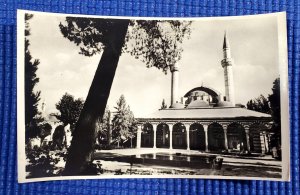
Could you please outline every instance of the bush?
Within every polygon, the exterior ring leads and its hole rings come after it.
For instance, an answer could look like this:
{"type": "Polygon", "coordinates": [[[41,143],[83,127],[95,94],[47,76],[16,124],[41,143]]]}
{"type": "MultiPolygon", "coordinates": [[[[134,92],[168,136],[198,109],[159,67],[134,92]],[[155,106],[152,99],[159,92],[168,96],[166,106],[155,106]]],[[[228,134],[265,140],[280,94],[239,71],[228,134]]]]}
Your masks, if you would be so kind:
{"type": "Polygon", "coordinates": [[[27,148],[26,151],[26,156],[28,160],[29,164],[27,164],[26,168],[26,172],[28,172],[27,178],[47,177],[56,176],[60,176],[62,171],[61,169],[57,167],[57,165],[61,159],[61,158],[65,158],[66,154],[65,152],[56,152],[52,151],[47,147],[43,147],[39,148],[35,147],[34,149],[27,148]]]}

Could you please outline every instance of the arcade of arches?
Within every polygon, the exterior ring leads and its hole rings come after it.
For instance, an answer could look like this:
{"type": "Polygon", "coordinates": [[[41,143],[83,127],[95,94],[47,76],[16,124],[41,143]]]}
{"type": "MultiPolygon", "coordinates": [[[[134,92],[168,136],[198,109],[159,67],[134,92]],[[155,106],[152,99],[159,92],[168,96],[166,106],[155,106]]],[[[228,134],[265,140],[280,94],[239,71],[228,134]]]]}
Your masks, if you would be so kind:
{"type": "Polygon", "coordinates": [[[217,152],[227,151],[230,152],[242,152],[261,153],[263,154],[269,151],[269,145],[268,128],[263,123],[249,123],[225,122],[227,123],[217,122],[206,123],[198,122],[169,122],[165,123],[153,122],[147,122],[138,126],[137,137],[137,148],[157,148],[180,149],[217,152]]]}

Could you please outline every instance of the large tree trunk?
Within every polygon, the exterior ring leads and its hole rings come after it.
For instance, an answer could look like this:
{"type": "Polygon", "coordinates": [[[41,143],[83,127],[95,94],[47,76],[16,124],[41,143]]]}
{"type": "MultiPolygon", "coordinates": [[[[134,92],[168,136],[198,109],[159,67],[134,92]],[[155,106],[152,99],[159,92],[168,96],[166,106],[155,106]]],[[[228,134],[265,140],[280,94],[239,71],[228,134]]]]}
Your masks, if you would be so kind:
{"type": "Polygon", "coordinates": [[[73,138],[68,152],[67,161],[65,166],[64,175],[78,175],[93,174],[88,172],[89,164],[92,160],[92,156],[95,144],[96,130],[96,122],[99,117],[102,118],[105,111],[105,109],[116,70],[121,52],[122,47],[123,47],[129,23],[129,20],[112,20],[112,24],[108,30],[109,31],[106,44],[100,61],[93,80],[90,88],[82,111],[73,133],[73,138]]]}

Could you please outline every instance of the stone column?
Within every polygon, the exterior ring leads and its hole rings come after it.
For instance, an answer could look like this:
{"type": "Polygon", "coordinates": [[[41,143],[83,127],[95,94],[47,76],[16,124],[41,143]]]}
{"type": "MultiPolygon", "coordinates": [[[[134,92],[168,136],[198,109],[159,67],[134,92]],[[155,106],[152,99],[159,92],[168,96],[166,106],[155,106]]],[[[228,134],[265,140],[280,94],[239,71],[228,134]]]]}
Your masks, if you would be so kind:
{"type": "Polygon", "coordinates": [[[266,145],[264,137],[264,132],[260,131],[260,136],[261,148],[262,154],[265,154],[266,152],[266,146],[265,148],[266,145]]]}
{"type": "Polygon", "coordinates": [[[140,148],[141,146],[141,139],[142,125],[138,125],[137,134],[137,141],[136,148],[140,148]]]}
{"type": "Polygon", "coordinates": [[[269,151],[269,143],[268,138],[266,132],[264,134],[265,145],[266,144],[265,146],[267,154],[269,151]]]}
{"type": "Polygon", "coordinates": [[[250,145],[249,132],[250,134],[249,130],[249,126],[246,126],[244,127],[246,135],[246,139],[247,149],[248,153],[250,153],[250,145]]]}
{"type": "Polygon", "coordinates": [[[172,136],[173,128],[173,124],[168,124],[169,126],[169,130],[170,134],[169,139],[170,147],[168,148],[173,149],[172,143],[172,139],[173,135],[172,136]]]}
{"type": "Polygon", "coordinates": [[[162,125],[163,137],[163,141],[162,139],[163,143],[163,146],[165,146],[166,140],[166,133],[167,127],[166,129],[166,124],[164,124],[162,125]]]}
{"type": "Polygon", "coordinates": [[[156,136],[157,124],[152,124],[153,128],[154,138],[154,143],[153,141],[154,145],[153,143],[153,148],[156,148],[156,136]]]}
{"type": "Polygon", "coordinates": [[[185,124],[186,130],[187,137],[186,135],[186,137],[187,141],[186,139],[187,143],[187,150],[190,150],[190,134],[189,136],[190,128],[190,124],[185,124]]]}
{"type": "Polygon", "coordinates": [[[205,124],[203,126],[205,134],[205,151],[208,152],[209,151],[208,148],[208,126],[209,125],[205,124]]]}
{"type": "Polygon", "coordinates": [[[228,126],[227,125],[223,125],[224,135],[224,146],[226,151],[228,151],[228,143],[227,132],[227,128],[228,126]]]}

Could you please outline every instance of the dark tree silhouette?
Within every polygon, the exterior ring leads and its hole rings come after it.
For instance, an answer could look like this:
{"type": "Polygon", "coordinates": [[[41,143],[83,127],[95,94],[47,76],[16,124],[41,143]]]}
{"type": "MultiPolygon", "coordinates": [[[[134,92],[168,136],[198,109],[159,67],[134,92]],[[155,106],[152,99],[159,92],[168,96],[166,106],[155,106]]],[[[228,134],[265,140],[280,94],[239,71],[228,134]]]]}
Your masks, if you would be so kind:
{"type": "Polygon", "coordinates": [[[76,99],[71,95],[67,93],[65,93],[57,104],[56,105],[56,109],[60,112],[58,113],[51,114],[54,116],[64,124],[64,126],[70,124],[70,128],[73,133],[74,129],[74,128],[77,121],[79,117],[84,104],[84,101],[81,99],[76,99]]]}
{"type": "Polygon", "coordinates": [[[253,100],[248,101],[247,104],[247,109],[256,111],[269,114],[271,113],[271,109],[269,104],[269,100],[265,97],[262,95],[259,96],[259,97],[253,100]]]}
{"type": "Polygon", "coordinates": [[[34,88],[39,81],[39,79],[36,74],[37,69],[40,62],[38,59],[33,59],[30,53],[30,52],[29,48],[30,44],[28,37],[30,34],[29,20],[34,16],[31,14],[25,14],[25,69],[25,123],[26,131],[25,136],[27,141],[30,137],[31,138],[39,136],[40,130],[39,126],[38,128],[38,123],[42,121],[42,119],[38,110],[38,104],[40,100],[40,93],[42,92],[38,91],[34,92],[34,88]]]}
{"type": "Polygon", "coordinates": [[[45,123],[41,125],[40,128],[41,129],[40,132],[39,136],[41,139],[41,146],[44,140],[47,136],[51,135],[52,126],[48,123],[45,123]]]}
{"type": "Polygon", "coordinates": [[[280,79],[278,78],[273,82],[272,93],[267,98],[262,95],[255,99],[247,102],[247,109],[253,110],[264,113],[271,114],[273,122],[273,124],[271,130],[274,133],[271,139],[271,145],[272,147],[276,147],[281,145],[281,119],[280,98],[280,79]]]}
{"type": "Polygon", "coordinates": [[[271,144],[272,148],[274,146],[276,147],[281,145],[281,116],[280,97],[280,78],[277,78],[273,83],[272,91],[273,93],[269,95],[268,99],[269,99],[271,111],[272,118],[273,120],[272,131],[274,132],[274,136],[272,137],[271,144]]]}
{"type": "Polygon", "coordinates": [[[92,155],[94,147],[96,130],[95,125],[99,117],[103,116],[119,59],[122,52],[127,52],[146,63],[147,67],[153,66],[164,71],[166,73],[181,57],[182,48],[180,46],[184,38],[189,32],[190,22],[168,21],[159,21],[155,20],[151,21],[116,19],[83,18],[67,17],[66,24],[60,24],[62,35],[80,47],[80,53],[86,56],[90,56],[103,52],[83,108],[75,129],[64,172],[65,175],[79,175],[85,172],[92,159],[92,155]]]}
{"type": "Polygon", "coordinates": [[[161,109],[166,109],[167,108],[167,104],[165,103],[165,99],[163,99],[161,107],[161,109]]]}

